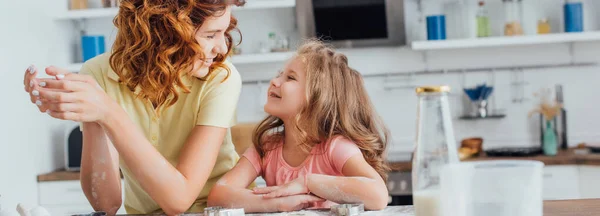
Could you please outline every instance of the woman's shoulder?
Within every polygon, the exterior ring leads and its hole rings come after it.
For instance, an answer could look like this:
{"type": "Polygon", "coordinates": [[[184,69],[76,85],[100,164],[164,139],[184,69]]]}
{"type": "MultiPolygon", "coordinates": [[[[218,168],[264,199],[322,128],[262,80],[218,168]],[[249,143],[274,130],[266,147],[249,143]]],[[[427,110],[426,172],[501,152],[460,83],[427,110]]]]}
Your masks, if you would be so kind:
{"type": "Polygon", "coordinates": [[[110,67],[110,63],[109,62],[110,58],[110,54],[106,53],[103,53],[88,60],[83,63],[81,70],[81,72],[91,72],[95,74],[107,74],[110,67]]]}

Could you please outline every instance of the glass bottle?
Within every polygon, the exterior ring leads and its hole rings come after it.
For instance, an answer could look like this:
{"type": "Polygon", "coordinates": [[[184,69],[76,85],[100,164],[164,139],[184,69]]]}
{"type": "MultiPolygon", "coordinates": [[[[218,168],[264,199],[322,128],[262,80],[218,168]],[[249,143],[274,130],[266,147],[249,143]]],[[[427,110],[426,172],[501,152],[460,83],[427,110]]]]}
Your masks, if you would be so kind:
{"type": "Polygon", "coordinates": [[[489,17],[484,1],[479,1],[479,6],[477,12],[476,18],[477,20],[477,37],[487,37],[491,36],[491,29],[489,21],[489,17]]]}
{"type": "Polygon", "coordinates": [[[416,216],[437,216],[441,215],[440,208],[441,208],[440,193],[440,173],[442,166],[452,163],[458,163],[459,161],[450,114],[448,102],[448,93],[450,89],[448,86],[427,86],[417,88],[416,91],[418,98],[417,127],[416,142],[412,162],[412,178],[413,202],[416,216]]]}
{"type": "Polygon", "coordinates": [[[521,22],[522,0],[502,0],[504,5],[505,25],[504,30],[504,34],[507,36],[519,35],[523,35],[523,30],[521,22]]]}

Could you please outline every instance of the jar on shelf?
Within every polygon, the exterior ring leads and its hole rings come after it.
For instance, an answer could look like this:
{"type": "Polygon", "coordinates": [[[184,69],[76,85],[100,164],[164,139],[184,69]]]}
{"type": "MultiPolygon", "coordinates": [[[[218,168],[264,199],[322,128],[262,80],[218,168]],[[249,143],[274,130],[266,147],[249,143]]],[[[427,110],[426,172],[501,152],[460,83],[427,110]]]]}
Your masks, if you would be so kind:
{"type": "Polygon", "coordinates": [[[580,32],[584,31],[583,12],[583,4],[581,0],[566,0],[563,6],[565,32],[580,32]]]}
{"type": "Polygon", "coordinates": [[[538,23],[537,33],[540,34],[547,34],[551,33],[551,26],[548,19],[547,18],[543,18],[539,20],[538,23]]]}
{"type": "Polygon", "coordinates": [[[88,4],[87,0],[71,0],[70,3],[70,10],[75,10],[86,9],[88,8],[88,4]]]}
{"type": "Polygon", "coordinates": [[[503,0],[504,10],[505,21],[504,28],[504,35],[508,36],[519,35],[523,35],[522,20],[521,21],[522,5],[522,0],[503,0]]]}
{"type": "Polygon", "coordinates": [[[117,7],[119,6],[119,1],[121,0],[101,0],[102,4],[102,5],[104,8],[117,7]]]}

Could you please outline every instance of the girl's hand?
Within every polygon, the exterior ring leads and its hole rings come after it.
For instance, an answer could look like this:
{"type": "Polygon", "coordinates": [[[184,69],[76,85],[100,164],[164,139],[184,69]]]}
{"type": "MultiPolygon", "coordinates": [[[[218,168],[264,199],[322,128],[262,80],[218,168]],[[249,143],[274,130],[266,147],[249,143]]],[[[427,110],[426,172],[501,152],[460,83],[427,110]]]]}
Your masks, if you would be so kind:
{"type": "Polygon", "coordinates": [[[301,194],[308,194],[309,190],[306,183],[307,177],[306,175],[303,175],[290,182],[286,184],[278,186],[265,187],[261,188],[256,188],[252,191],[256,194],[263,194],[263,197],[268,198],[272,198],[288,196],[296,195],[301,194]]]}
{"type": "Polygon", "coordinates": [[[325,201],[324,199],[311,195],[292,195],[294,196],[290,196],[279,198],[277,199],[280,199],[278,203],[277,210],[283,212],[296,211],[304,209],[309,207],[311,202],[320,202],[325,201]]]}
{"type": "Polygon", "coordinates": [[[48,108],[48,114],[55,118],[80,122],[102,122],[110,109],[108,106],[112,101],[92,77],[85,75],[70,73],[57,68],[52,67],[47,69],[47,73],[56,77],[56,80],[52,79],[42,79],[36,80],[40,83],[44,83],[43,87],[40,85],[34,86],[32,91],[37,91],[41,100],[42,104],[48,108]]]}

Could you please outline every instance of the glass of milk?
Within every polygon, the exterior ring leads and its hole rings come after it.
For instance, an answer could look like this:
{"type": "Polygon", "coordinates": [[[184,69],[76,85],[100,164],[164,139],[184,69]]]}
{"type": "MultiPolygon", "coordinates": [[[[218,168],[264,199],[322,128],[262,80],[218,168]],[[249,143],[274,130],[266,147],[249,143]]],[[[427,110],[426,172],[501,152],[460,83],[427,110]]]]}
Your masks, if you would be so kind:
{"type": "Polygon", "coordinates": [[[440,185],[438,205],[442,216],[477,216],[481,215],[490,216],[542,216],[543,208],[542,188],[544,163],[538,161],[520,160],[495,160],[493,161],[485,161],[465,162],[447,165],[442,168],[440,175],[440,185]]]}

